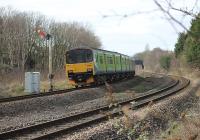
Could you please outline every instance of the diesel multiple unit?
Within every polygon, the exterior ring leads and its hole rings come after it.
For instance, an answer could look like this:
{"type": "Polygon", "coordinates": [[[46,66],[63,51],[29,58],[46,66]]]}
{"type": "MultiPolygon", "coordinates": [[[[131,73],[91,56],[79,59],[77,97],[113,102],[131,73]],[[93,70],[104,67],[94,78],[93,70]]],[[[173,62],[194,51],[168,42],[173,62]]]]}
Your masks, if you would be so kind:
{"type": "Polygon", "coordinates": [[[70,84],[77,87],[86,85],[97,84],[101,83],[105,81],[111,81],[122,78],[127,77],[134,76],[135,74],[135,65],[133,60],[128,56],[115,52],[108,51],[99,49],[83,48],[76,48],[78,49],[73,49],[66,52],[66,70],[68,82],[70,84]]]}

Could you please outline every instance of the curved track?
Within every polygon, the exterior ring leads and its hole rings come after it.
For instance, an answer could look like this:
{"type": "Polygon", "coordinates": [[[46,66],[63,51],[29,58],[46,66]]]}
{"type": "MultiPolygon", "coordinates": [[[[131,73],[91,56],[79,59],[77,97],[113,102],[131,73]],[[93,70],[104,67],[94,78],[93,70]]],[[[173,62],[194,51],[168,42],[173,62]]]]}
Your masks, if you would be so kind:
{"type": "MultiPolygon", "coordinates": [[[[59,119],[47,122],[34,125],[6,132],[0,134],[0,139],[49,139],[54,138],[63,134],[69,133],[79,129],[101,121],[109,119],[108,118],[108,114],[111,115],[119,115],[120,111],[122,110],[118,107],[114,109],[114,110],[108,106],[105,106],[77,114],[69,116],[59,119]]],[[[189,80],[182,77],[173,77],[175,76],[171,77],[175,79],[173,83],[166,87],[160,90],[148,92],[147,93],[137,97],[119,102],[116,104],[121,105],[125,105],[130,103],[133,102],[133,108],[137,108],[142,107],[153,101],[154,102],[176,93],[182,90],[188,86],[190,82],[189,80]]]]}

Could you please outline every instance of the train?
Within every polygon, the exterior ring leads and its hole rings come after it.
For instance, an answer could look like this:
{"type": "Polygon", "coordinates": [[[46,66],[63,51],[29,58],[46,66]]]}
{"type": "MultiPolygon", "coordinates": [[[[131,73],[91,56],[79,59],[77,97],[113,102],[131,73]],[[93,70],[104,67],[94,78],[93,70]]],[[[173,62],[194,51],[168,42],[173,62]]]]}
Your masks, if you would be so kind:
{"type": "Polygon", "coordinates": [[[110,82],[116,80],[125,78],[132,77],[135,75],[135,65],[134,60],[130,57],[126,55],[116,52],[109,51],[101,49],[91,48],[75,48],[77,49],[73,49],[66,51],[66,67],[65,65],[67,79],[68,83],[69,84],[76,87],[91,85],[94,85],[103,83],[106,81],[110,82]]]}

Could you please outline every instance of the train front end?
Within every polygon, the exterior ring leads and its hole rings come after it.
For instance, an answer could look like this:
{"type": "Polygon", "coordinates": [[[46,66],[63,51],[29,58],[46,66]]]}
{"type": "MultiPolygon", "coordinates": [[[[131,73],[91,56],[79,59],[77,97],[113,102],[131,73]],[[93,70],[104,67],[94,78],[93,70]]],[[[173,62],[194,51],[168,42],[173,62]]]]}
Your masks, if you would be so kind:
{"type": "Polygon", "coordinates": [[[66,52],[66,68],[67,80],[69,84],[76,87],[81,86],[89,85],[94,82],[93,73],[94,73],[94,69],[93,54],[92,50],[88,49],[74,49],[66,52]]]}

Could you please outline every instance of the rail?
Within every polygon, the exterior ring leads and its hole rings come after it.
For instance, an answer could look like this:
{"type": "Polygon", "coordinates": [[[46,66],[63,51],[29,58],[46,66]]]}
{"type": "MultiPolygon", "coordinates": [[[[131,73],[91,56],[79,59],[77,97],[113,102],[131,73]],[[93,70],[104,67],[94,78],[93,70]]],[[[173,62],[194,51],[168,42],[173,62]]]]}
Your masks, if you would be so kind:
{"type": "MultiPolygon", "coordinates": [[[[107,105],[102,107],[87,111],[77,114],[65,117],[55,120],[26,127],[6,132],[0,133],[0,139],[5,139],[20,138],[18,139],[28,138],[37,140],[38,139],[47,139],[58,136],[65,133],[74,132],[72,131],[91,125],[89,124],[97,123],[101,121],[105,120],[109,117],[105,114],[100,113],[103,111],[107,111],[113,115],[118,115],[120,111],[118,108],[117,111],[112,111],[112,109],[107,105]]],[[[130,99],[119,102],[118,101],[118,105],[124,105],[134,101],[135,102],[134,107],[135,108],[143,107],[152,101],[154,102],[160,100],[181,90],[182,90],[188,86],[190,82],[189,80],[182,77],[178,77],[178,80],[176,80],[170,85],[162,89],[155,91],[149,92],[145,95],[140,96],[130,99]]]]}

